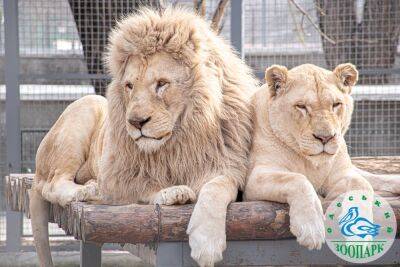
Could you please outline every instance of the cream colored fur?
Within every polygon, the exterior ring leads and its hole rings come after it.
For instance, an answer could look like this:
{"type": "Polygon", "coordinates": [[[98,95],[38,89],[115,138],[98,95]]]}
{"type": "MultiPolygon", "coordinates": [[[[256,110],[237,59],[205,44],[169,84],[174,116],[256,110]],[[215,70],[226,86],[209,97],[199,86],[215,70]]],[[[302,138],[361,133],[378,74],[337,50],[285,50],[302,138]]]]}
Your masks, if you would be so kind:
{"type": "Polygon", "coordinates": [[[354,102],[350,95],[352,87],[357,81],[358,73],[352,64],[342,64],[336,67],[334,71],[329,71],[310,64],[306,64],[294,68],[289,71],[283,66],[273,66],[267,69],[265,76],[267,83],[253,96],[254,114],[255,112],[253,139],[250,160],[250,166],[244,195],[246,200],[265,200],[289,203],[290,228],[300,244],[312,249],[321,247],[325,237],[322,204],[319,197],[324,197],[324,206],[341,194],[353,190],[363,190],[373,194],[373,189],[390,194],[398,194],[400,190],[400,180],[389,176],[380,176],[361,171],[352,165],[343,136],[349,127],[354,102]]]}
{"type": "Polygon", "coordinates": [[[115,204],[138,203],[154,203],[170,205],[197,201],[187,230],[193,258],[202,266],[211,266],[222,258],[222,253],[226,247],[225,222],[227,205],[235,200],[238,188],[244,186],[251,140],[251,116],[249,108],[250,95],[257,85],[247,66],[234,54],[229,46],[213,32],[202,18],[184,10],[169,8],[162,12],[143,10],[120,21],[111,35],[106,62],[112,77],[107,93],[107,100],[99,96],[89,96],[72,103],[64,112],[41,143],[36,158],[37,169],[32,193],[31,212],[37,250],[42,266],[52,266],[48,245],[47,227],[45,221],[47,214],[45,201],[65,205],[75,200],[84,201],[94,200],[115,204]]]}

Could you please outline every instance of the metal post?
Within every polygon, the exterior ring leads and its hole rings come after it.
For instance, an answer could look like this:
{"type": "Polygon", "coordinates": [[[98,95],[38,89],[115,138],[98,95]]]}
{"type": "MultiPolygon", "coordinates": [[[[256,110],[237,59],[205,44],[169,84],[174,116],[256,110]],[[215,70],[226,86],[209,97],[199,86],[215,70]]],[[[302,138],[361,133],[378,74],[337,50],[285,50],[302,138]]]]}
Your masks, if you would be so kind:
{"type": "MultiPolygon", "coordinates": [[[[8,173],[17,173],[21,171],[21,155],[20,110],[19,77],[19,48],[18,25],[18,0],[3,0],[4,9],[5,41],[5,62],[6,106],[6,148],[8,173]]],[[[7,210],[6,217],[6,251],[17,251],[20,249],[22,230],[22,213],[7,210]]]]}
{"type": "Polygon", "coordinates": [[[235,0],[231,1],[231,12],[230,16],[231,20],[231,41],[232,45],[237,51],[240,55],[243,60],[244,58],[243,42],[244,38],[244,10],[243,5],[244,7],[244,1],[242,0],[235,0]]]}
{"type": "Polygon", "coordinates": [[[184,266],[183,261],[183,242],[162,242],[158,244],[158,245],[156,253],[156,267],[182,267],[184,266]]]}
{"type": "Polygon", "coordinates": [[[101,245],[92,243],[87,243],[83,241],[80,241],[80,266],[83,267],[101,267],[101,245]]]}
{"type": "Polygon", "coordinates": [[[266,46],[266,32],[267,24],[266,20],[267,14],[267,7],[266,0],[262,0],[262,15],[261,13],[262,19],[262,26],[261,24],[262,32],[262,45],[265,46],[266,46]]]}

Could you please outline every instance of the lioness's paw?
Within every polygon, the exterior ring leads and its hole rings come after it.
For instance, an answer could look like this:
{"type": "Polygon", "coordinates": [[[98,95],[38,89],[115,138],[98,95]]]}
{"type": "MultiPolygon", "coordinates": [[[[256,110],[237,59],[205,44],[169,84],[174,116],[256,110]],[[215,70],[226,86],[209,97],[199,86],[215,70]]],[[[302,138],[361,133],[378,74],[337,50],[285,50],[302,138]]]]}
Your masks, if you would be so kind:
{"type": "Polygon", "coordinates": [[[208,231],[208,234],[204,233],[205,229],[198,229],[192,232],[189,236],[189,244],[191,248],[191,256],[201,267],[206,266],[214,266],[214,263],[221,261],[223,258],[222,254],[226,247],[226,240],[225,234],[213,235],[209,233],[214,231],[208,231]]]}
{"type": "Polygon", "coordinates": [[[175,186],[169,187],[158,192],[155,197],[153,203],[154,201],[154,204],[166,205],[183,204],[190,202],[195,202],[196,198],[196,195],[193,190],[189,188],[190,187],[183,185],[179,185],[181,186],[175,186]]]}
{"type": "MultiPolygon", "coordinates": [[[[383,183],[382,188],[383,186],[383,190],[385,193],[385,191],[390,193],[396,196],[400,195],[400,180],[397,175],[386,175],[389,177],[388,181],[383,183]]],[[[384,193],[383,194],[384,196],[384,193]]]]}
{"type": "Polygon", "coordinates": [[[302,208],[290,207],[290,229],[292,233],[296,236],[299,244],[304,246],[311,250],[314,249],[321,249],[322,245],[325,241],[324,217],[320,201],[314,201],[313,205],[310,206],[306,209],[302,208]]]}
{"type": "Polygon", "coordinates": [[[214,263],[221,261],[223,257],[223,252],[226,248],[225,220],[220,218],[211,219],[207,214],[203,214],[200,210],[195,208],[189,223],[187,233],[189,236],[189,244],[191,248],[191,256],[201,267],[206,266],[214,266],[214,263]]]}

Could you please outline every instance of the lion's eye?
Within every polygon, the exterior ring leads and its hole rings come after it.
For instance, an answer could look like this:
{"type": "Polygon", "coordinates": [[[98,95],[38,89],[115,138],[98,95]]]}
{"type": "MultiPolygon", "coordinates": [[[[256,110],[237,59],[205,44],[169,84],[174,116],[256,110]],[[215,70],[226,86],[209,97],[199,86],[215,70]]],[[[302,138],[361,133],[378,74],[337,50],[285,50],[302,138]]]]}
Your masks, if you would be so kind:
{"type": "Polygon", "coordinates": [[[126,87],[130,90],[134,89],[133,88],[133,84],[129,82],[127,84],[126,82],[126,87]]]}
{"type": "Polygon", "coordinates": [[[159,93],[166,88],[169,83],[167,81],[163,80],[158,80],[160,81],[157,81],[156,89],[155,89],[157,93],[159,93]]]}

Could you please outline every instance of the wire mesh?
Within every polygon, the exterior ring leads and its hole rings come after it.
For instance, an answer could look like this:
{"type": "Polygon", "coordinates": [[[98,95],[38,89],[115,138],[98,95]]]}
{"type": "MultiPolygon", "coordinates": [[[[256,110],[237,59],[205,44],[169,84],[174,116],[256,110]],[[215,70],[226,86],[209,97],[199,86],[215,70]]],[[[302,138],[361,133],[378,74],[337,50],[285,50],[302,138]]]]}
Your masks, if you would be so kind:
{"type": "MultiPolygon", "coordinates": [[[[395,0],[373,0],[357,1],[335,0],[248,0],[244,2],[244,44],[245,60],[261,78],[266,67],[273,64],[281,64],[290,67],[305,63],[312,63],[332,70],[337,63],[352,62],[360,69],[360,85],[353,90],[356,103],[352,126],[347,136],[350,153],[354,156],[400,155],[400,65],[399,56],[400,2],[395,0]]],[[[20,71],[21,77],[21,149],[23,172],[34,172],[36,151],[43,137],[67,105],[76,99],[89,94],[104,94],[108,81],[101,61],[108,34],[116,19],[135,10],[141,5],[157,5],[158,1],[106,0],[19,0],[19,28],[21,63],[20,71]]],[[[0,176],[5,176],[5,113],[4,109],[5,87],[0,85],[0,176]]],[[[230,9],[228,5],[223,21],[221,35],[230,40],[230,9]]],[[[0,239],[5,238],[4,209],[4,201],[0,201],[0,239]]],[[[208,0],[206,8],[206,17],[210,20],[219,0],[208,0]]],[[[4,55],[4,23],[1,19],[0,42],[0,54],[4,55]]],[[[193,8],[193,0],[170,1],[171,4],[183,5],[193,8]]],[[[30,235],[29,222],[24,221],[24,235],[30,235]]],[[[4,85],[3,65],[0,60],[0,83],[4,85]]],[[[55,227],[50,230],[50,234],[60,234],[55,227]]],[[[3,199],[3,187],[0,186],[0,199],[3,199]]],[[[0,10],[3,15],[2,1],[0,1],[0,10]]]]}
{"type": "MultiPolygon", "coordinates": [[[[4,195],[3,178],[6,174],[6,160],[5,137],[5,93],[0,88],[0,246],[3,245],[6,239],[6,229],[5,212],[6,208],[5,206],[4,195]]],[[[0,62],[5,62],[1,59],[4,58],[4,23],[2,18],[0,21],[0,62]]],[[[4,84],[4,71],[0,66],[0,84],[4,84]]],[[[3,1],[0,1],[0,15],[3,19],[3,1]]],[[[0,64],[1,65],[5,64],[0,64]]]]}
{"type": "Polygon", "coordinates": [[[372,0],[358,1],[336,0],[255,0],[246,2],[245,9],[245,49],[246,61],[261,78],[266,67],[275,64],[285,65],[290,68],[305,63],[311,63],[325,68],[332,69],[340,63],[350,62],[356,65],[360,72],[359,86],[354,87],[353,93],[356,103],[351,127],[346,137],[351,156],[400,155],[400,123],[398,119],[400,115],[399,103],[400,85],[399,35],[400,31],[400,1],[383,0],[377,1],[372,0]]]}
{"type": "MultiPolygon", "coordinates": [[[[19,0],[19,31],[21,66],[20,94],[21,102],[20,118],[21,124],[21,159],[23,172],[35,172],[35,156],[38,146],[47,132],[68,104],[84,95],[93,94],[104,94],[109,81],[103,67],[102,60],[109,30],[114,26],[116,20],[144,5],[151,6],[157,6],[158,1],[150,0],[146,1],[142,0],[133,1],[129,0],[108,1],[104,0],[39,0],[35,1],[19,0]]],[[[206,9],[207,17],[211,17],[218,1],[208,1],[206,9]]],[[[229,21],[225,18],[223,22],[223,29],[221,34],[229,39],[229,21]]],[[[24,217],[23,230],[23,235],[31,235],[30,222],[24,217]]],[[[185,5],[193,9],[193,0],[184,1],[170,1],[171,4],[185,5]]],[[[5,238],[4,215],[0,215],[0,237],[5,238]]],[[[3,104],[0,108],[0,127],[4,127],[4,111],[3,104]]],[[[60,231],[54,225],[50,227],[50,235],[60,235],[60,231]]],[[[1,163],[5,162],[5,146],[0,146],[1,163]]],[[[0,37],[0,42],[4,46],[4,33],[2,29],[0,37]]],[[[4,94],[6,89],[2,86],[0,93],[4,94]]],[[[5,142],[5,137],[1,136],[0,142],[5,142]]],[[[2,171],[5,172],[5,167],[0,165],[2,171]]]]}

